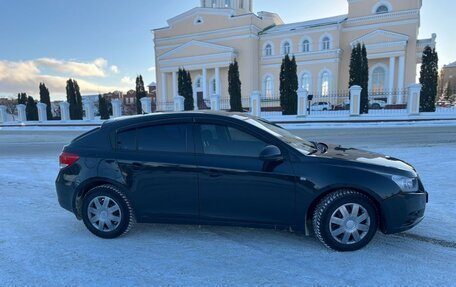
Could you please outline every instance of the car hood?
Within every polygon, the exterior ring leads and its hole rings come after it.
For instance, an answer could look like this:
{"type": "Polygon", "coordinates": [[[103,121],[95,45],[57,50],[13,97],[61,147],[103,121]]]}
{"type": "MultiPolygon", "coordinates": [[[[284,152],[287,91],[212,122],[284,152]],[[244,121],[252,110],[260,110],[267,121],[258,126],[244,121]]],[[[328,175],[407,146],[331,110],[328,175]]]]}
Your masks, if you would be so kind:
{"type": "Polygon", "coordinates": [[[385,155],[381,154],[358,149],[349,147],[345,147],[338,145],[327,144],[328,148],[326,152],[319,154],[315,154],[315,156],[323,158],[328,158],[348,161],[371,165],[397,169],[415,173],[415,169],[409,164],[399,159],[385,155]]]}

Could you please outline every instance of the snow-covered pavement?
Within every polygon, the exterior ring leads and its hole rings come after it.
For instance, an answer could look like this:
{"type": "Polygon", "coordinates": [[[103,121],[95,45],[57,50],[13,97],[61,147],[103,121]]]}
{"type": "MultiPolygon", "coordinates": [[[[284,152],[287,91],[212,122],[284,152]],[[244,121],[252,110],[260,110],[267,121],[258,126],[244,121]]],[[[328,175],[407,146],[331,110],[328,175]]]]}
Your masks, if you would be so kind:
{"type": "Polygon", "coordinates": [[[28,143],[24,134],[0,134],[0,286],[229,286],[259,285],[302,286],[306,285],[341,286],[422,286],[437,285],[452,286],[456,280],[456,189],[455,185],[456,157],[455,133],[449,134],[446,144],[429,139],[429,144],[399,144],[383,147],[377,138],[370,143],[366,139],[358,146],[401,158],[413,164],[419,172],[431,196],[424,222],[404,234],[386,236],[379,233],[365,249],[350,253],[339,253],[328,250],[313,238],[282,231],[227,227],[171,225],[137,225],[127,236],[113,240],[104,240],[97,238],[87,231],[82,223],[58,205],[53,182],[58,171],[57,156],[63,143],[70,140],[75,134],[35,134],[28,143]]]}

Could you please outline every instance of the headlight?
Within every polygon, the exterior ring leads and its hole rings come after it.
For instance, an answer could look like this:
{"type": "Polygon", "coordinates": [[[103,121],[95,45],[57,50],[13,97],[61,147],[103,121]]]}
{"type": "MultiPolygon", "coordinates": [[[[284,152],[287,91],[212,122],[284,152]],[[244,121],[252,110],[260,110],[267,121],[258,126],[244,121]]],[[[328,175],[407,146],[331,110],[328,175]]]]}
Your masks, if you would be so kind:
{"type": "Polygon", "coordinates": [[[412,178],[400,176],[392,176],[392,180],[398,185],[403,192],[417,192],[418,190],[418,179],[416,178],[412,178]]]}

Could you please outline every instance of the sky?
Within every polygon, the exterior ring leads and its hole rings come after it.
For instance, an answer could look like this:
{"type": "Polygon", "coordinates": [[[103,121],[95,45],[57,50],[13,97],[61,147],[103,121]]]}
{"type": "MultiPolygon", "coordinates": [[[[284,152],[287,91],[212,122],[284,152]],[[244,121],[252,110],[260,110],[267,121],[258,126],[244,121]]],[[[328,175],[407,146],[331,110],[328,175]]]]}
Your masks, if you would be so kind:
{"type": "MultiPolygon", "coordinates": [[[[67,78],[77,79],[83,95],[118,90],[126,91],[135,88],[135,77],[141,73],[146,85],[155,80],[154,46],[151,29],[167,26],[166,20],[200,5],[200,0],[79,0],[75,1],[63,0],[0,0],[0,97],[10,97],[22,91],[37,97],[39,82],[45,82],[50,90],[52,99],[63,99],[67,78]]],[[[456,23],[454,16],[456,0],[422,0],[420,38],[430,38],[432,33],[437,33],[437,47],[441,65],[456,61],[456,34],[453,30],[456,23]]],[[[347,13],[348,5],[346,0],[254,0],[254,11],[269,11],[277,13],[287,23],[323,18],[347,13]]]]}

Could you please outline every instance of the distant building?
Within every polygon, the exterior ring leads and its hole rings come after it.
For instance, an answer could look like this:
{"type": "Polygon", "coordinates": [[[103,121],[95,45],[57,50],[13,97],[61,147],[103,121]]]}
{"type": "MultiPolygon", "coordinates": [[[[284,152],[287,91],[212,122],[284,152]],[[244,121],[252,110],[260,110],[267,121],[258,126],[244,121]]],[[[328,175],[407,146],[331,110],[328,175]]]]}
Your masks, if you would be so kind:
{"type": "Polygon", "coordinates": [[[388,98],[388,104],[400,104],[406,101],[405,96],[392,96],[391,91],[404,89],[416,81],[416,70],[425,46],[435,47],[436,34],[427,39],[418,39],[422,0],[348,0],[348,13],[340,16],[288,24],[284,24],[279,15],[269,12],[252,13],[252,0],[201,0],[200,6],[168,20],[168,26],[154,30],[155,56],[157,79],[158,102],[171,102],[178,92],[177,70],[182,67],[190,71],[193,81],[194,101],[199,103],[209,99],[211,95],[216,94],[228,99],[228,66],[236,58],[239,63],[243,97],[249,97],[252,91],[259,90],[264,98],[277,98],[279,94],[279,78],[281,62],[285,54],[295,55],[297,61],[299,86],[320,97],[324,98],[338,91],[348,89],[349,75],[349,65],[352,47],[358,43],[364,43],[367,49],[369,64],[369,90],[391,94],[388,98]]]}
{"type": "Polygon", "coordinates": [[[438,88],[439,96],[440,100],[447,100],[456,101],[456,96],[454,96],[456,93],[456,62],[452,63],[444,66],[441,71],[440,73],[439,82],[439,90],[438,88]]]}

